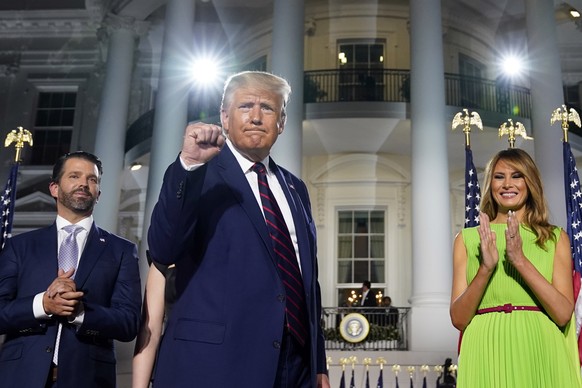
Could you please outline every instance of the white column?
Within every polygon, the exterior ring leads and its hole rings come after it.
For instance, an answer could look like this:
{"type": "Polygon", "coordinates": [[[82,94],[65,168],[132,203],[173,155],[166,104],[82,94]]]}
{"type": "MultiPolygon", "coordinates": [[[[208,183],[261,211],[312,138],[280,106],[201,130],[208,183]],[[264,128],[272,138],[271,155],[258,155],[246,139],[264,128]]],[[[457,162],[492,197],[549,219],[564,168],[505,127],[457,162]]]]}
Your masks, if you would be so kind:
{"type": "Polygon", "coordinates": [[[101,227],[114,233],[118,230],[118,214],[121,186],[121,179],[124,162],[124,150],[128,113],[135,45],[137,36],[145,27],[144,22],[137,22],[129,18],[124,18],[114,15],[109,15],[105,20],[105,27],[107,31],[109,40],[108,45],[105,81],[102,92],[96,132],[95,153],[102,161],[104,172],[101,183],[102,192],[94,216],[97,224],[101,227]]]}
{"type": "Polygon", "coordinates": [[[458,335],[449,318],[449,305],[452,276],[451,249],[449,172],[447,154],[447,131],[445,106],[444,67],[440,1],[410,0],[411,28],[411,124],[412,146],[412,278],[413,284],[411,302],[412,307],[410,324],[411,351],[432,351],[455,350],[458,335]]]}
{"type": "Polygon", "coordinates": [[[304,114],[303,91],[304,65],[304,0],[274,0],[273,21],[272,72],[286,79],[291,84],[292,92],[290,102],[287,108],[287,120],[284,132],[278,140],[273,150],[272,154],[275,161],[295,174],[301,177],[302,155],[302,127],[304,114]]]}
{"type": "Polygon", "coordinates": [[[188,93],[191,83],[187,69],[191,65],[195,8],[193,0],[169,0],[166,6],[164,39],[161,57],[160,72],[155,110],[154,127],[151,142],[150,160],[144,217],[142,238],[140,249],[142,279],[146,279],[148,269],[145,253],[147,249],[147,234],[154,205],[157,201],[166,167],[173,162],[181,149],[184,130],[187,123],[188,93]]]}
{"type": "Polygon", "coordinates": [[[551,222],[566,228],[566,216],[563,174],[562,146],[561,142],[562,132],[558,123],[550,127],[551,112],[564,103],[561,66],[554,15],[554,2],[545,0],[531,0],[525,2],[530,74],[531,82],[532,116],[532,132],[534,139],[534,145],[535,159],[542,176],[545,194],[551,214],[551,222]]]}

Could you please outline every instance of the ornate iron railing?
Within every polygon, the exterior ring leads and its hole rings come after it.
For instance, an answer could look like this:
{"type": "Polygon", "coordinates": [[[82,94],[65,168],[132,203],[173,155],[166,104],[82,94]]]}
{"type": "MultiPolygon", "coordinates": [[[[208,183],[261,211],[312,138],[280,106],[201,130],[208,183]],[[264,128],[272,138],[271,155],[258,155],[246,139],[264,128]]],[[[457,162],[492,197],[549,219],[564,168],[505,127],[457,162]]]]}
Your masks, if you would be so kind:
{"type": "MultiPolygon", "coordinates": [[[[410,71],[395,69],[365,70],[354,70],[334,69],[329,70],[305,71],[304,76],[304,103],[358,101],[410,102],[410,71]]],[[[481,78],[464,76],[456,74],[444,73],[445,84],[446,104],[453,106],[493,112],[528,118],[531,116],[531,102],[529,89],[511,84],[503,81],[494,81],[481,78]]]]}
{"type": "Polygon", "coordinates": [[[383,307],[323,307],[322,325],[324,332],[326,349],[331,350],[407,350],[409,342],[408,335],[408,315],[410,308],[396,308],[397,312],[390,311],[383,307]],[[346,324],[343,320],[346,316],[353,313],[361,314],[368,321],[369,329],[367,336],[358,342],[351,342],[347,340],[342,336],[341,329],[342,322],[346,324]]]}

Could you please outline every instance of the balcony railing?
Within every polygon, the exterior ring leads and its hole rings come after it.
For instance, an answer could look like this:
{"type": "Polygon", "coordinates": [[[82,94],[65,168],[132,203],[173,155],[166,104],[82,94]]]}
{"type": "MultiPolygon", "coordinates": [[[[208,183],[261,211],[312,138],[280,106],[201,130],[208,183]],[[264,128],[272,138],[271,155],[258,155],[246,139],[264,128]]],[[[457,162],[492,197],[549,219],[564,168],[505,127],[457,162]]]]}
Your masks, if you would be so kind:
{"type": "MultiPolygon", "coordinates": [[[[410,71],[393,69],[368,70],[334,69],[329,70],[305,71],[304,76],[304,103],[310,103],[358,101],[410,102],[410,71]]],[[[453,106],[500,113],[508,115],[530,118],[531,114],[531,102],[529,89],[513,85],[506,82],[499,82],[480,78],[463,76],[456,74],[444,73],[445,82],[446,104],[453,106]]]]}
{"type": "Polygon", "coordinates": [[[325,346],[327,350],[407,350],[409,341],[407,328],[409,308],[397,308],[398,313],[390,313],[383,307],[324,307],[323,312],[322,323],[325,339],[325,346]],[[360,313],[368,320],[370,328],[368,335],[362,341],[355,343],[348,342],[342,336],[340,330],[340,324],[343,318],[350,313],[360,313]]]}
{"type": "MultiPolygon", "coordinates": [[[[357,101],[410,102],[410,71],[394,69],[358,70],[333,69],[329,70],[305,71],[304,76],[304,103],[348,102],[357,101]]],[[[444,73],[445,82],[446,104],[452,106],[527,118],[531,118],[531,102],[529,89],[505,83],[480,78],[463,76],[456,74],[444,73]]],[[[154,111],[150,110],[140,117],[128,128],[126,140],[126,151],[151,137],[153,126],[154,111]]],[[[194,103],[200,99],[195,99],[189,107],[189,120],[206,119],[216,113],[207,107],[218,107],[220,103],[220,95],[204,96],[204,102],[194,103]]]]}

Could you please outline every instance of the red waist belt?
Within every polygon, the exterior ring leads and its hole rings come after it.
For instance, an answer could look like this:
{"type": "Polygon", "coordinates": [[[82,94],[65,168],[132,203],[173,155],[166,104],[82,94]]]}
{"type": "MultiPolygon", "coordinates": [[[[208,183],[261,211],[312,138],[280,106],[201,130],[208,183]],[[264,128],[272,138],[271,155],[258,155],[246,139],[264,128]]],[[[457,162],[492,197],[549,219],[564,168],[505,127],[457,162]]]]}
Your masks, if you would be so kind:
{"type": "Polygon", "coordinates": [[[494,312],[499,312],[510,313],[514,311],[541,311],[540,307],[534,306],[514,306],[511,304],[505,304],[505,305],[488,308],[481,309],[477,310],[476,314],[482,314],[494,312]]]}

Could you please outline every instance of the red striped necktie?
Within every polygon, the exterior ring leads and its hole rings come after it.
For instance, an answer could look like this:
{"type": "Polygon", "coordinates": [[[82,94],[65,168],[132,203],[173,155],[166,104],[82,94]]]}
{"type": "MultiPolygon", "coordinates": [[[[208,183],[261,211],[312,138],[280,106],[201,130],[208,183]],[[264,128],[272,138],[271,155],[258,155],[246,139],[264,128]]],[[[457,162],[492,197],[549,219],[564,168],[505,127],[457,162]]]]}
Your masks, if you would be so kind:
{"type": "Polygon", "coordinates": [[[282,213],[268,184],[265,166],[261,163],[255,163],[251,169],[258,174],[258,186],[264,215],[272,242],[280,277],[284,284],[286,292],[286,313],[287,327],[301,345],[305,345],[308,331],[307,326],[305,296],[304,288],[302,278],[295,251],[288,228],[286,224],[282,213]]]}

